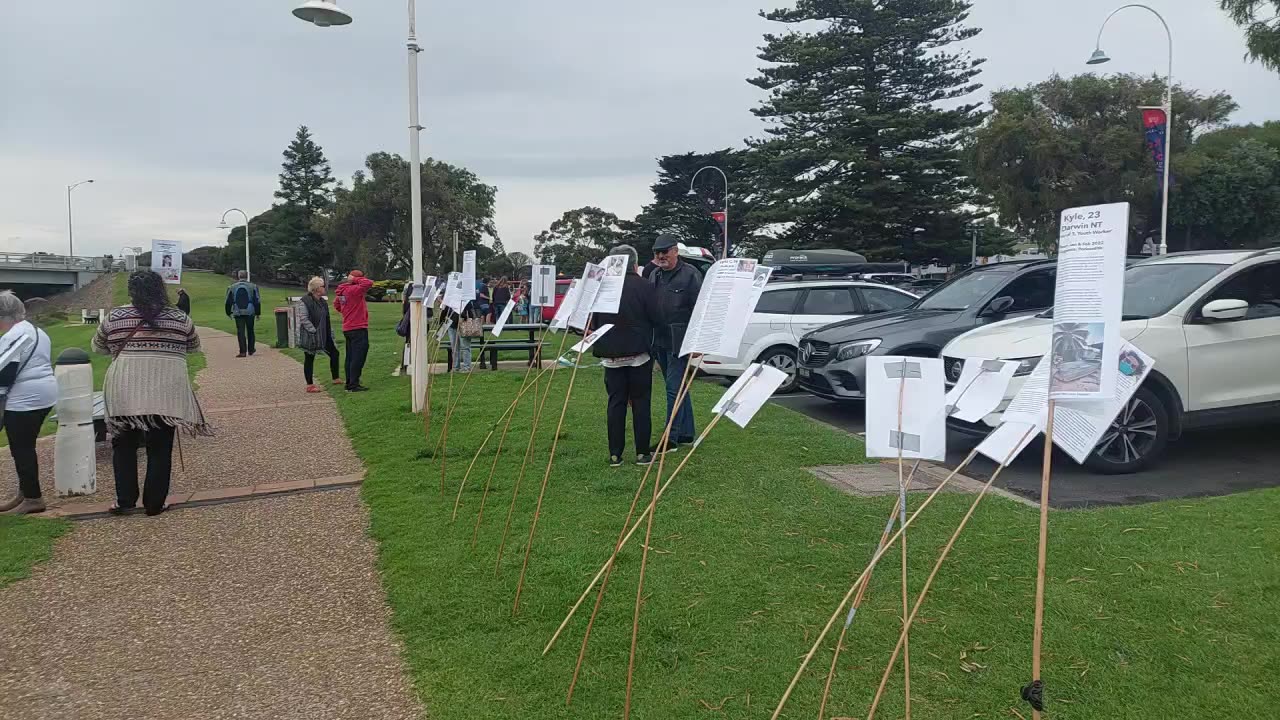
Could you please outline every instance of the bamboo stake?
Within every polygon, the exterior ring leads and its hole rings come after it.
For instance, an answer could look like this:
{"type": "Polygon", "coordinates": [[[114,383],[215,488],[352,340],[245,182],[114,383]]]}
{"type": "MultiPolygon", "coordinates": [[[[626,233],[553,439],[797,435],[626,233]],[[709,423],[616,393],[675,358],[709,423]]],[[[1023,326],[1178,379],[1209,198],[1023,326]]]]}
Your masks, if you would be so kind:
{"type": "Polygon", "coordinates": [[[506,518],[495,564],[495,578],[500,571],[504,550],[520,488],[525,477],[528,464],[534,453],[535,441],[543,410],[553,385],[554,377],[556,370],[559,366],[559,358],[563,353],[564,347],[570,333],[566,330],[562,338],[557,355],[557,359],[553,362],[544,392],[541,399],[537,404],[530,431],[529,439],[520,471],[513,486],[512,498],[506,518]]]}
{"type": "MultiPolygon", "coordinates": [[[[1041,654],[1043,634],[1045,587],[1047,556],[1048,522],[1055,407],[1055,401],[1050,399],[1048,403],[1048,414],[1045,431],[1040,502],[1039,537],[1037,568],[1035,609],[1033,635],[1032,687],[1041,682],[1041,654]]],[[[1039,710],[1033,707],[1033,720],[1039,720],[1041,714],[1039,710]]]]}
{"type": "MultiPolygon", "coordinates": [[[[564,420],[566,416],[578,370],[581,364],[583,352],[579,352],[575,359],[559,420],[554,433],[548,459],[536,504],[524,555],[521,571],[518,582],[512,612],[513,616],[518,614],[520,600],[538,522],[540,518],[540,511],[552,469],[564,420]]],[[[592,325],[592,314],[588,316],[584,329],[584,338],[590,334],[592,325]]]]}
{"type": "MultiPolygon", "coordinates": [[[[427,380],[424,392],[424,437],[429,443],[430,437],[432,414],[431,396],[434,383],[433,370],[435,358],[438,353],[439,342],[431,342],[434,338],[429,320],[425,336],[432,339],[426,340],[427,350],[427,380]]],[[[438,332],[440,323],[436,322],[435,332],[438,332]]]]}
{"type": "Polygon", "coordinates": [[[904,625],[897,643],[885,670],[867,716],[867,720],[873,720],[890,674],[897,658],[899,650],[904,649],[908,632],[931,587],[933,582],[952,548],[979,505],[1002,471],[1017,453],[1019,447],[1036,431],[1034,427],[1029,429],[1000,466],[995,471],[979,492],[967,512],[942,550],[917,599],[904,625]]]}
{"type": "Polygon", "coordinates": [[[777,720],[804,671],[839,615],[858,589],[860,585],[871,573],[878,562],[897,541],[906,530],[932,502],[946,485],[977,456],[976,447],[930,494],[888,542],[884,548],[876,553],[867,567],[855,580],[816,639],[814,644],[802,660],[801,664],[781,698],[770,720],[777,720]]]}
{"type": "MultiPolygon", "coordinates": [[[[566,706],[570,705],[581,667],[583,663],[591,632],[605,593],[613,565],[611,557],[604,574],[593,610],[587,624],[566,699],[566,706]]],[[[615,557],[630,536],[627,532],[644,487],[654,466],[652,461],[647,468],[633,498],[629,511],[623,523],[613,551],[615,557]]],[[[665,456],[676,412],[672,412],[657,445],[659,475],[655,480],[655,489],[661,480],[662,460],[665,456]]],[[[678,409],[689,389],[691,378],[696,375],[696,363],[700,362],[701,356],[697,356],[695,360],[687,365],[685,372],[681,379],[681,384],[673,407],[678,409]]],[[[711,429],[707,427],[694,445],[695,448],[711,429]]],[[[683,460],[672,474],[672,478],[684,465],[683,460]]],[[[543,654],[551,647],[549,643],[543,654]]],[[[588,586],[587,593],[592,589],[588,586]]]]}
{"type": "MultiPolygon", "coordinates": [[[[870,576],[862,584],[854,599],[838,640],[826,680],[822,697],[820,704],[818,720],[824,720],[825,710],[836,669],[846,635],[863,600],[870,583],[870,576]]],[[[881,552],[891,533],[901,505],[900,497],[891,511],[877,546],[876,552],[881,552]]],[[[912,481],[921,461],[917,460],[907,478],[907,485],[912,481]]]]}
{"type": "MultiPolygon", "coordinates": [[[[598,582],[610,572],[618,554],[638,529],[647,516],[651,506],[647,506],[639,518],[616,546],[614,552],[597,573],[574,605],[544,648],[543,655],[545,656],[568,624],[574,614],[598,582]]],[[[675,414],[673,412],[660,439],[657,451],[661,457],[667,446],[675,414]]],[[[687,454],[658,492],[658,496],[661,496],[687,462],[689,455],[687,454]]],[[[652,463],[647,467],[640,485],[642,489],[654,467],[652,463]]],[[[678,392],[675,407],[683,400],[683,395],[678,392]]],[[[682,376],[681,387],[684,388],[686,378],[682,376]]],[[[686,373],[695,372],[691,368],[686,368],[686,373]]],[[[638,487],[636,497],[638,501],[640,490],[638,487]]],[[[630,514],[626,521],[630,522],[630,514]]]]}
{"type": "MultiPolygon", "coordinates": [[[[450,366],[447,373],[449,377],[449,384],[446,399],[446,420],[443,426],[441,436],[435,450],[433,450],[433,455],[438,453],[441,444],[447,440],[448,419],[449,411],[452,406],[454,377],[455,373],[452,366],[452,359],[448,359],[450,366]]],[[[440,495],[443,499],[445,495],[445,477],[444,464],[445,460],[442,456],[442,465],[440,477],[440,495]]],[[[452,352],[452,358],[457,358],[456,332],[450,340],[450,345],[452,352]]],[[[442,316],[442,323],[445,321],[442,316]]]]}
{"type": "MultiPolygon", "coordinates": [[[[906,364],[904,360],[898,400],[898,455],[897,462],[899,489],[898,511],[900,524],[904,530],[900,543],[901,558],[902,625],[906,628],[909,611],[907,536],[905,532],[905,522],[907,514],[907,487],[904,479],[903,458],[903,406],[907,381],[906,364]]],[[[910,720],[910,675],[909,652],[909,635],[903,642],[905,720],[910,720]]]]}

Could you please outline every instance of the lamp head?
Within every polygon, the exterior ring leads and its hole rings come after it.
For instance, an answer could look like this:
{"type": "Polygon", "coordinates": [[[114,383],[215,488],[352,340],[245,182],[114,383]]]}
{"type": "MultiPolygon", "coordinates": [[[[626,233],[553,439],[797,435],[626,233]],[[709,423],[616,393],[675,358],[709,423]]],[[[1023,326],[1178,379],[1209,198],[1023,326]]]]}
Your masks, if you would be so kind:
{"type": "Polygon", "coordinates": [[[227,230],[225,229],[230,229],[230,227],[225,221],[221,221],[216,227],[218,229],[227,230]]]}
{"type": "Polygon", "coordinates": [[[90,179],[86,181],[86,182],[91,184],[95,182],[93,179],[90,179]]]}
{"type": "Polygon", "coordinates": [[[694,198],[698,197],[698,196],[695,190],[691,188],[687,193],[686,196],[689,197],[694,198]]]}
{"type": "Polygon", "coordinates": [[[308,0],[293,10],[294,16],[320,27],[339,26],[348,24],[352,22],[352,17],[337,6],[336,2],[329,0],[308,0]]]}
{"type": "Polygon", "coordinates": [[[1109,56],[1100,48],[1095,49],[1095,50],[1087,61],[1087,65],[1097,65],[1104,64],[1110,61],[1109,56]]]}

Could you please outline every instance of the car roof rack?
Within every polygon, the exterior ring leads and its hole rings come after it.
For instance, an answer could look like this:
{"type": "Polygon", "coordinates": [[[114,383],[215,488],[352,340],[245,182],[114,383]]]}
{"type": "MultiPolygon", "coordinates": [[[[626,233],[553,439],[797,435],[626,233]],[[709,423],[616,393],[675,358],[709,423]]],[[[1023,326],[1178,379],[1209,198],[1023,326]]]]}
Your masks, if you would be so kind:
{"type": "Polygon", "coordinates": [[[1272,246],[1272,247],[1260,249],[1247,256],[1247,259],[1251,259],[1268,255],[1274,253],[1280,252],[1280,246],[1272,246]]]}

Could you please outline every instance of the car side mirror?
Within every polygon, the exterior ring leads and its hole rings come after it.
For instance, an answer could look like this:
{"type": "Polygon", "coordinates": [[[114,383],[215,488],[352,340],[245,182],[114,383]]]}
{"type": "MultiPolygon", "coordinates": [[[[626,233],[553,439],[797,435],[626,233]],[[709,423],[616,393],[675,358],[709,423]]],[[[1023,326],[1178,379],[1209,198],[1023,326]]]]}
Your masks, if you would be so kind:
{"type": "Polygon", "coordinates": [[[999,315],[1003,315],[1010,311],[1015,304],[1014,298],[1007,296],[1001,296],[994,299],[987,307],[983,314],[988,316],[999,315]]]}
{"type": "Polygon", "coordinates": [[[1249,303],[1243,300],[1229,299],[1221,299],[1206,303],[1201,312],[1204,319],[1215,321],[1232,321],[1244,319],[1248,313],[1249,303]]]}

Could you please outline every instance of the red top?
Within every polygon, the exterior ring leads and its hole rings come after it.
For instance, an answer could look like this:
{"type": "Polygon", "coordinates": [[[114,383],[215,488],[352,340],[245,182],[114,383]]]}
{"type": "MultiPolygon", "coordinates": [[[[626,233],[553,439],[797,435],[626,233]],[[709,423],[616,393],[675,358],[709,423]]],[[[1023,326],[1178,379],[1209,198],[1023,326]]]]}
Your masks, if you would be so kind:
{"type": "Polygon", "coordinates": [[[373,285],[372,281],[364,277],[357,277],[349,282],[343,282],[336,287],[334,292],[336,296],[335,304],[342,317],[342,331],[349,331],[368,328],[369,321],[366,300],[366,293],[373,285]]]}

